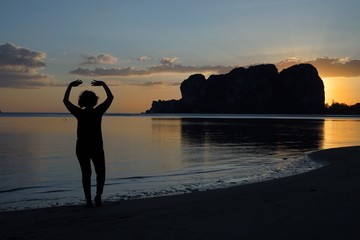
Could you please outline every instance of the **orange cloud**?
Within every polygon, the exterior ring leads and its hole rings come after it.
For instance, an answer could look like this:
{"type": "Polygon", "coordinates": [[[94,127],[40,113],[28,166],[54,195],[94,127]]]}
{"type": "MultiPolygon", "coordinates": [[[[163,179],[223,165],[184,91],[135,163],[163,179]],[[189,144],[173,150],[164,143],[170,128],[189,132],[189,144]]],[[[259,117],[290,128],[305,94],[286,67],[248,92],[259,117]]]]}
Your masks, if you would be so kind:
{"type": "MultiPolygon", "coordinates": [[[[306,61],[304,62],[311,64],[316,67],[321,77],[356,77],[360,76],[360,60],[351,59],[347,57],[343,58],[331,58],[325,57],[323,58],[318,58],[314,60],[306,61]]],[[[280,71],[293,65],[301,63],[301,61],[296,59],[290,59],[277,63],[276,65],[279,71],[280,71]]]]}

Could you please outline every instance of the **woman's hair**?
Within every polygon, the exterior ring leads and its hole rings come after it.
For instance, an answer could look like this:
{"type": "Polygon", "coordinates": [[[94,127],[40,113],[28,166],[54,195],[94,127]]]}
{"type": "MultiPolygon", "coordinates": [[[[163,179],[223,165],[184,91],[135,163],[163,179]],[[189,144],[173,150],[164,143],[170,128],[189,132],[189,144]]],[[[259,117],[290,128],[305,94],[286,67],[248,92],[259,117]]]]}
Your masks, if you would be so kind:
{"type": "Polygon", "coordinates": [[[97,105],[98,97],[94,92],[87,90],[85,90],[79,95],[78,104],[81,108],[92,108],[97,105]]]}

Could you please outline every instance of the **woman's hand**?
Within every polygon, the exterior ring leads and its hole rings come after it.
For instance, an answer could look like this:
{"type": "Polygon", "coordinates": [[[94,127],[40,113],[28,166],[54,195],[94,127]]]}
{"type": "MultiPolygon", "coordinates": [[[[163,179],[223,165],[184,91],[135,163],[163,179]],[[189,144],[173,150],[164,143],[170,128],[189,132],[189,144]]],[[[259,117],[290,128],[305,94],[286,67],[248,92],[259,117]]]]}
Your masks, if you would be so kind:
{"type": "Polygon", "coordinates": [[[104,86],[105,84],[106,83],[100,80],[96,80],[94,79],[91,83],[92,86],[104,86]]]}
{"type": "Polygon", "coordinates": [[[83,83],[83,81],[78,79],[77,80],[70,82],[68,85],[64,95],[63,101],[67,109],[72,113],[74,113],[78,107],[77,107],[69,101],[70,94],[72,87],[76,87],[83,83]]]}
{"type": "Polygon", "coordinates": [[[69,84],[70,86],[75,87],[76,87],[82,84],[83,82],[84,81],[78,79],[74,81],[69,84]]]}

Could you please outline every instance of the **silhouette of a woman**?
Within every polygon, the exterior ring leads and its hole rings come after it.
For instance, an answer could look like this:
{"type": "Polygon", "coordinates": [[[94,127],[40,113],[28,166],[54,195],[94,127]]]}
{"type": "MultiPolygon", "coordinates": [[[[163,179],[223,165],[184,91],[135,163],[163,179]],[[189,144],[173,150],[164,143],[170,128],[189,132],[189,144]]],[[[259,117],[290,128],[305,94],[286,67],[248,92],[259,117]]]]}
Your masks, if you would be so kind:
{"type": "Polygon", "coordinates": [[[63,101],[66,107],[76,118],[78,123],[77,126],[77,134],[76,153],[82,172],[82,181],[86,202],[86,206],[90,207],[92,206],[91,193],[91,162],[92,160],[96,172],[97,190],[94,200],[96,206],[101,206],[102,202],[101,195],[102,195],[105,181],[105,157],[103,147],[103,143],[101,126],[102,116],[110,106],[114,98],[108,86],[102,81],[94,80],[90,83],[94,86],[102,86],[106,93],[107,97],[105,101],[97,106],[96,106],[98,98],[94,92],[86,90],[81,93],[78,100],[78,107],[70,102],[69,98],[72,87],[76,87],[83,83],[81,80],[77,80],[70,83],[66,89],[63,101]]]}

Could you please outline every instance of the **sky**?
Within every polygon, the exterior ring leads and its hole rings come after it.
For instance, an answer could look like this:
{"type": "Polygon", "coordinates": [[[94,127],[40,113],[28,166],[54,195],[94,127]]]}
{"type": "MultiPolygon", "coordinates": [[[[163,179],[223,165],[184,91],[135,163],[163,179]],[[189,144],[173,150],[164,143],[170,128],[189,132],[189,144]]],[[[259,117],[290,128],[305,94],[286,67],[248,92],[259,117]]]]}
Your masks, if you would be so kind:
{"type": "Polygon", "coordinates": [[[61,101],[68,82],[81,78],[85,84],[72,90],[71,99],[76,104],[79,93],[86,89],[94,90],[100,97],[100,102],[106,97],[102,88],[89,86],[92,79],[101,79],[109,84],[115,98],[109,112],[118,113],[144,112],[151,107],[152,101],[160,100],[181,99],[180,83],[192,74],[201,73],[207,77],[212,74],[226,73],[235,67],[266,63],[276,64],[279,70],[296,63],[306,62],[314,64],[325,84],[326,103],[341,102],[348,104],[360,102],[360,8],[360,0],[185,0],[180,1],[166,0],[102,0],[64,0],[60,1],[42,0],[23,1],[19,0],[2,0],[0,11],[0,110],[4,112],[67,112],[61,101]]]}

